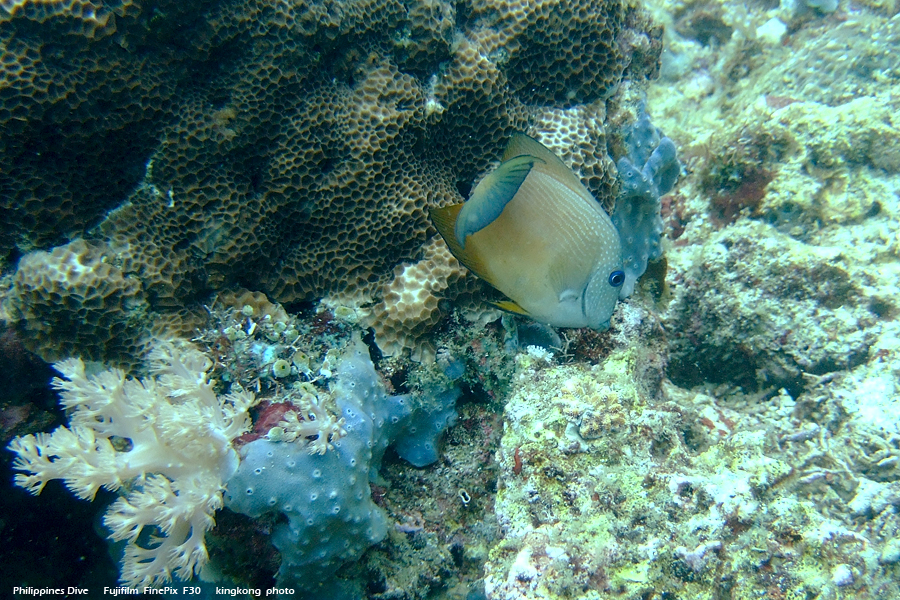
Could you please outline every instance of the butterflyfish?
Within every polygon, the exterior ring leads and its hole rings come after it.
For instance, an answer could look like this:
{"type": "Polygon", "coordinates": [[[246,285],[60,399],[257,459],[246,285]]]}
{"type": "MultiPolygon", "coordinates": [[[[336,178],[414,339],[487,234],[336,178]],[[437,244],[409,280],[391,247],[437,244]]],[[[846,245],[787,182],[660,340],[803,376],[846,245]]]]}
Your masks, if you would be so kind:
{"type": "Polygon", "coordinates": [[[477,185],[466,202],[430,210],[431,218],[452,253],[463,265],[505,295],[509,300],[495,303],[502,309],[531,317],[537,321],[559,327],[589,327],[601,330],[608,328],[624,278],[622,252],[619,235],[610,218],[577,177],[554,153],[535,140],[523,134],[515,134],[507,145],[500,165],[477,185]]]}

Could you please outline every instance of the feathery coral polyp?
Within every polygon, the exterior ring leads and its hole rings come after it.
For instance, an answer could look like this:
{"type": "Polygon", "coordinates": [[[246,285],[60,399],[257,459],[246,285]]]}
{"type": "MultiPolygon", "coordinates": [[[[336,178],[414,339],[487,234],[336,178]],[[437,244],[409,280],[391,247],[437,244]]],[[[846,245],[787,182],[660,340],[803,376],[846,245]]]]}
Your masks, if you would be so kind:
{"type": "Polygon", "coordinates": [[[134,586],[154,585],[171,580],[173,575],[188,581],[208,561],[203,534],[214,525],[213,513],[221,507],[224,484],[236,471],[240,459],[230,442],[249,429],[248,409],[256,402],[253,395],[240,389],[218,397],[207,374],[212,363],[196,349],[161,343],[150,355],[150,376],[141,380],[129,378],[120,369],[109,369],[89,376],[81,359],[63,360],[54,366],[64,378],[54,378],[53,385],[61,393],[61,404],[71,411],[69,427],[60,427],[53,432],[18,437],[9,444],[15,454],[16,484],[38,495],[48,481],[60,478],[77,497],[92,500],[100,487],[122,492],[122,496],[108,508],[103,521],[114,541],[127,541],[121,569],[121,582],[134,586]]]}

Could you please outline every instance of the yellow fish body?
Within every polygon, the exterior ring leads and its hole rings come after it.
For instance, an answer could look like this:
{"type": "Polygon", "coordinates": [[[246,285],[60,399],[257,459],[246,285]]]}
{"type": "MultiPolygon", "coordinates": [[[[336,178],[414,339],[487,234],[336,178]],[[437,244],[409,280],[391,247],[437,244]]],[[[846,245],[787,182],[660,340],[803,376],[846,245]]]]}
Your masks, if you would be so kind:
{"type": "Polygon", "coordinates": [[[608,328],[624,277],[619,235],[609,217],[570,169],[546,147],[528,136],[516,134],[508,144],[499,167],[481,181],[465,203],[431,210],[432,220],[454,255],[469,269],[508,297],[511,301],[498,303],[501,308],[529,316],[541,322],[560,327],[608,328]]]}

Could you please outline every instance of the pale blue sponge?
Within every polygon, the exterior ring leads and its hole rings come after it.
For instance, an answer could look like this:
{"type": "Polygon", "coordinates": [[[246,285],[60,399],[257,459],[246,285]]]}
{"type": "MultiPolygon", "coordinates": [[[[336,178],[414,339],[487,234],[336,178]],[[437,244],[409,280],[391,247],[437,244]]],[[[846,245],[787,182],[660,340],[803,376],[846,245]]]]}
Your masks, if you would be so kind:
{"type": "Polygon", "coordinates": [[[438,460],[438,443],[444,430],[456,423],[458,415],[455,409],[455,404],[460,394],[459,388],[455,386],[435,395],[432,406],[416,409],[405,422],[402,431],[394,442],[393,446],[398,455],[415,466],[422,467],[430,464],[438,460]]]}
{"type": "Polygon", "coordinates": [[[663,225],[660,213],[661,197],[671,190],[680,172],[674,143],[653,126],[647,114],[643,113],[626,135],[627,155],[619,159],[617,164],[621,188],[612,220],[621,238],[625,277],[619,296],[623,299],[632,295],[636,281],[645,271],[649,260],[658,258],[662,251],[660,242],[663,229],[663,225]]]}
{"type": "Polygon", "coordinates": [[[363,343],[356,341],[340,362],[332,391],[347,434],[322,455],[309,453],[305,444],[255,440],[242,448],[242,461],[237,473],[227,484],[226,507],[254,518],[273,511],[282,512],[288,521],[275,526],[271,542],[281,552],[282,562],[278,575],[278,585],[298,588],[307,597],[337,597],[329,579],[343,563],[358,559],[369,546],[382,540],[387,532],[387,519],[382,509],[372,501],[368,482],[377,478],[385,450],[393,443],[400,456],[418,467],[438,460],[437,445],[440,434],[456,420],[455,401],[460,393],[455,386],[436,395],[428,409],[410,410],[407,396],[390,396],[385,392],[363,343]]]}

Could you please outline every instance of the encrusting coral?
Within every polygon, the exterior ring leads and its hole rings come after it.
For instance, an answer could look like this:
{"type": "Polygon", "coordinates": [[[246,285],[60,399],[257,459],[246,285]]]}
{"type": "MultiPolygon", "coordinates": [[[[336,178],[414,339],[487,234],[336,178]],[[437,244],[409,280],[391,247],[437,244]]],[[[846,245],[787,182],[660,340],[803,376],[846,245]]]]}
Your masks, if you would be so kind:
{"type": "Polygon", "coordinates": [[[250,428],[248,409],[255,403],[254,395],[239,389],[218,397],[207,374],[213,363],[196,349],[159,343],[150,355],[151,375],[140,380],[127,378],[122,370],[110,369],[89,376],[81,359],[67,359],[54,365],[63,377],[54,379],[53,385],[61,394],[61,405],[71,412],[69,427],[60,427],[50,434],[42,433],[15,438],[8,447],[15,453],[16,484],[37,495],[51,479],[61,479],[79,498],[92,500],[100,487],[123,493],[106,511],[103,522],[112,540],[126,542],[120,581],[134,587],[168,582],[174,576],[187,581],[208,562],[204,535],[214,524],[214,514],[223,505],[223,485],[237,470],[239,459],[230,442],[250,428]]]}
{"type": "MultiPolygon", "coordinates": [[[[382,289],[382,301],[364,312],[362,322],[367,326],[373,327],[377,344],[385,355],[396,355],[406,348],[413,348],[412,357],[417,360],[434,358],[435,348],[427,335],[443,316],[439,299],[454,300],[465,287],[461,282],[466,280],[465,271],[440,238],[434,237],[427,245],[422,259],[416,263],[400,265],[395,270],[394,279],[382,289]]],[[[480,284],[470,277],[469,282],[471,291],[479,290],[480,284]]]]}

